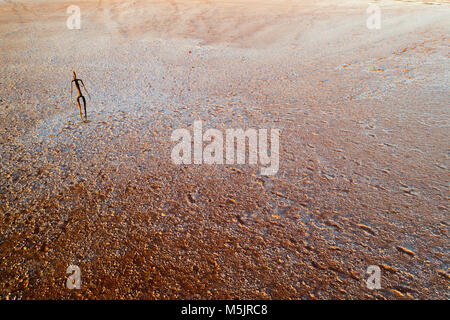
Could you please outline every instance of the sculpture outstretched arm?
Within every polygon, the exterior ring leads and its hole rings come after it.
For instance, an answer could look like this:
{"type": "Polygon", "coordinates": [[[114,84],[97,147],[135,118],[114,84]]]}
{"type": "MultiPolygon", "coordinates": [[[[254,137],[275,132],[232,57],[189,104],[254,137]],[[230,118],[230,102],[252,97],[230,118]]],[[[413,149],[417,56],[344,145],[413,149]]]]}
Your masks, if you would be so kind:
{"type": "Polygon", "coordinates": [[[90,95],[87,90],[85,86],[83,81],[81,79],[80,81],[89,98],[89,100],[90,98],[91,100],[90,95]]]}

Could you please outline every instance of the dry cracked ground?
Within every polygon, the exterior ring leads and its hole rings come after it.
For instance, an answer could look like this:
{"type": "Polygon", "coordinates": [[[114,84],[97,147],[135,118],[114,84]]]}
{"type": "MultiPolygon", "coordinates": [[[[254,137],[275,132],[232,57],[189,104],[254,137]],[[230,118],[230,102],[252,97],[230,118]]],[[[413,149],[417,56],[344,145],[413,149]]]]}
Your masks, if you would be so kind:
{"type": "Polygon", "coordinates": [[[366,28],[368,1],[241,1],[80,1],[81,30],[71,30],[66,27],[68,1],[34,1],[0,1],[0,299],[448,299],[449,115],[448,73],[450,14],[449,1],[378,1],[382,8],[382,26],[379,31],[366,28]],[[259,165],[174,165],[170,156],[174,143],[169,139],[176,128],[191,129],[195,120],[202,120],[204,128],[280,129],[280,168],[275,176],[261,176],[259,165]],[[70,85],[72,69],[84,81],[92,99],[87,99],[88,123],[80,122],[77,107],[70,102],[70,85]],[[73,263],[81,269],[81,290],[66,289],[67,267],[73,263]],[[381,290],[368,290],[366,270],[371,264],[381,267],[381,290]]]}

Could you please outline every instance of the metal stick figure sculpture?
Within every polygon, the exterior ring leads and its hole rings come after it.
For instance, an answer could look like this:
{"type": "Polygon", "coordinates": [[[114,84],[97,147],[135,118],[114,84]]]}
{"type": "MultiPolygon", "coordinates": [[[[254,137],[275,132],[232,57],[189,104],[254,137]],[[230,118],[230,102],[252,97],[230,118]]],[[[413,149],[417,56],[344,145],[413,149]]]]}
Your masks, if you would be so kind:
{"type": "Polygon", "coordinates": [[[73,78],[74,78],[71,82],[71,101],[73,104],[73,83],[75,83],[75,86],[78,92],[77,103],[79,108],[80,116],[81,120],[83,120],[82,114],[82,110],[80,100],[81,98],[83,101],[84,107],[85,119],[87,122],[86,102],[86,98],[82,95],[80,85],[82,86],[90,98],[90,96],[82,80],[76,78],[76,74],[73,70],[73,78]]]}

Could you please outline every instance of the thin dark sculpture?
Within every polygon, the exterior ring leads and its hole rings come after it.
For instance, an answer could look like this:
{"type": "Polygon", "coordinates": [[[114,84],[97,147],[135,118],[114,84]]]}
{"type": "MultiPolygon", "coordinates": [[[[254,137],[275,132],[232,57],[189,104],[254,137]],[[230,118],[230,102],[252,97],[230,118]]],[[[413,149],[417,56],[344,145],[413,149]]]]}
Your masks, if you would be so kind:
{"type": "Polygon", "coordinates": [[[73,83],[75,83],[75,86],[78,92],[77,103],[79,108],[80,116],[80,117],[83,122],[81,103],[80,104],[80,99],[84,100],[83,101],[84,107],[85,121],[87,121],[86,101],[85,97],[83,96],[81,92],[80,83],[90,98],[90,96],[82,80],[81,79],[77,79],[76,74],[73,70],[73,78],[74,78],[71,82],[71,101],[73,104],[73,83]]]}

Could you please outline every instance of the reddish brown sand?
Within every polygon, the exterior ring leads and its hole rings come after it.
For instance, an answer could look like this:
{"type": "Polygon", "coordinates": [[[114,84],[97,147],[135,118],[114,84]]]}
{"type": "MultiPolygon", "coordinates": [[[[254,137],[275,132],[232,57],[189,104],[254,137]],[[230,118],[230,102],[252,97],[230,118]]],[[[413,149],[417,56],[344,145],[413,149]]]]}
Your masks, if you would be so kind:
{"type": "Polygon", "coordinates": [[[449,298],[448,239],[449,126],[448,57],[449,5],[444,1],[428,2],[382,1],[382,30],[366,29],[367,1],[100,1],[77,1],[82,13],[82,30],[69,30],[66,25],[68,1],[0,1],[0,299],[103,299],[107,298],[160,299],[184,298],[343,299],[449,298]],[[174,165],[170,160],[172,130],[190,128],[200,118],[205,128],[280,128],[280,171],[273,177],[260,176],[258,165],[174,165]],[[93,99],[87,101],[89,123],[80,123],[77,107],[69,103],[69,87],[73,68],[86,85],[93,99]],[[382,273],[381,290],[368,290],[365,283],[367,266],[380,265],[382,273]],[[73,263],[81,268],[82,290],[66,289],[66,268],[73,263]]]}

